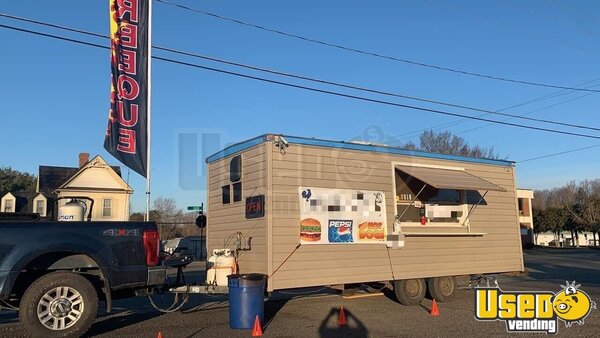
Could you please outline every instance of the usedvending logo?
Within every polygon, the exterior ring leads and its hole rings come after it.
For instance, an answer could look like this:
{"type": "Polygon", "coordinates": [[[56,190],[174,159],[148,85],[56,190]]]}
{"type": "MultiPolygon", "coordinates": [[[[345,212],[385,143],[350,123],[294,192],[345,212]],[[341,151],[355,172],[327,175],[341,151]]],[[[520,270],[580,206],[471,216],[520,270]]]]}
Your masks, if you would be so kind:
{"type": "Polygon", "coordinates": [[[587,293],[579,289],[580,284],[570,283],[567,280],[566,285],[560,285],[564,289],[556,293],[548,291],[534,292],[510,291],[503,291],[499,288],[475,288],[475,319],[482,321],[490,321],[497,320],[506,321],[507,332],[543,332],[553,334],[558,333],[558,320],[564,321],[566,327],[570,327],[574,322],[581,326],[592,309],[596,309],[596,303],[590,299],[587,293]]]}

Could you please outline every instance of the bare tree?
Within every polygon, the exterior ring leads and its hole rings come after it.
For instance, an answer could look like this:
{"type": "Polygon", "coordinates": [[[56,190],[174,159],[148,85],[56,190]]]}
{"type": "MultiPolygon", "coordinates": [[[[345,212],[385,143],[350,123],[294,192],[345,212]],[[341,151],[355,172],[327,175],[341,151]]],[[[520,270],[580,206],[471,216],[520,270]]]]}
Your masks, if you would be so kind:
{"type": "Polygon", "coordinates": [[[536,223],[545,222],[549,219],[554,219],[561,220],[563,217],[557,214],[558,210],[564,210],[566,217],[563,222],[563,229],[571,232],[571,239],[576,247],[579,243],[579,234],[584,231],[592,231],[594,245],[597,246],[596,238],[600,231],[600,179],[595,180],[586,180],[578,183],[571,181],[563,186],[549,190],[536,191],[533,207],[536,211],[537,218],[536,223]]]}
{"type": "MultiPolygon", "coordinates": [[[[181,209],[177,208],[175,200],[172,198],[159,197],[153,201],[153,209],[149,211],[150,220],[157,222],[157,223],[162,239],[171,239],[180,237],[200,235],[200,230],[195,224],[195,220],[198,214],[195,212],[184,213],[181,209]]],[[[130,216],[130,221],[144,221],[145,215],[140,212],[133,212],[130,216]]]]}
{"type": "Polygon", "coordinates": [[[426,130],[420,136],[418,146],[412,142],[404,144],[403,147],[410,150],[418,150],[446,154],[457,155],[481,158],[499,159],[501,158],[499,154],[495,152],[493,147],[482,147],[478,145],[469,145],[467,141],[463,138],[453,134],[448,131],[436,132],[432,130],[426,130]]]}
{"type": "Polygon", "coordinates": [[[587,180],[580,182],[577,192],[577,202],[573,210],[578,214],[587,231],[592,231],[594,246],[597,246],[596,235],[600,229],[600,179],[594,180],[587,180]]]}
{"type": "Polygon", "coordinates": [[[176,202],[173,198],[157,197],[153,203],[153,211],[150,218],[158,223],[161,236],[164,239],[170,239],[182,236],[183,219],[182,218],[183,214],[182,210],[177,208],[176,202]]]}

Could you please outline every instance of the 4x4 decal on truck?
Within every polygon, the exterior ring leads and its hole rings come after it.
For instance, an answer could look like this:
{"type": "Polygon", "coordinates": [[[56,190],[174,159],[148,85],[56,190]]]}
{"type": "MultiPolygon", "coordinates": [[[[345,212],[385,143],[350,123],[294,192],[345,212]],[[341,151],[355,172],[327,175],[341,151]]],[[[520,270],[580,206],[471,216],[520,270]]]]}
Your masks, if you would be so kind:
{"type": "Polygon", "coordinates": [[[120,237],[125,237],[130,236],[135,237],[139,237],[139,229],[109,229],[103,231],[103,236],[120,237]]]}

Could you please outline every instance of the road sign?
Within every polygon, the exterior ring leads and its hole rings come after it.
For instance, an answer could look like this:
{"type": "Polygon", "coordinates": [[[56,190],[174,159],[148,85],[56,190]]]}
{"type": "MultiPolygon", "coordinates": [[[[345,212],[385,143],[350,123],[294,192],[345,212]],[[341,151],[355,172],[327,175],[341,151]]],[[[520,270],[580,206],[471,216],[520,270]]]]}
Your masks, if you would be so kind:
{"type": "Polygon", "coordinates": [[[188,206],[187,209],[189,211],[197,211],[202,212],[203,210],[203,205],[199,206],[188,206]]]}

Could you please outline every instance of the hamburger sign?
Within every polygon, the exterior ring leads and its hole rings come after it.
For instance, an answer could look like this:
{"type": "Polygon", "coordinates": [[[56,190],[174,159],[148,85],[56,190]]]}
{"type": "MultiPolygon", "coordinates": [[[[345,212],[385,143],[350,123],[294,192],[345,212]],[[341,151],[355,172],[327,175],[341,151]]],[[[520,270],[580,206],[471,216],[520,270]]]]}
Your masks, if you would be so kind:
{"type": "Polygon", "coordinates": [[[342,244],[385,243],[387,231],[385,207],[385,196],[383,192],[345,189],[333,189],[309,187],[299,187],[299,194],[300,212],[299,229],[300,243],[305,244],[342,244]]]}

